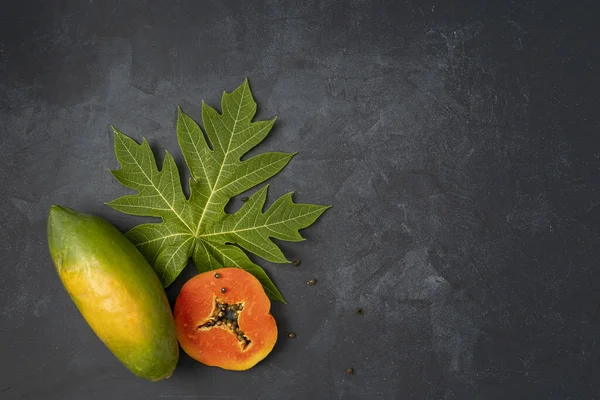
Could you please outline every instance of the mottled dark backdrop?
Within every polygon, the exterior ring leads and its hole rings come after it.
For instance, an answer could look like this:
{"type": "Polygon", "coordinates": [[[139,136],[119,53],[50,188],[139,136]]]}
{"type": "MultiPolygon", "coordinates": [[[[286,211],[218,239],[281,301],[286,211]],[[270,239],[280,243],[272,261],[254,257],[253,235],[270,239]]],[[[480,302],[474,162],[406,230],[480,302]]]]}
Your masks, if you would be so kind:
{"type": "MultiPolygon", "coordinates": [[[[0,169],[2,205],[0,209],[0,399],[296,399],[599,399],[600,349],[600,150],[598,116],[599,50],[593,9],[583,2],[527,1],[433,1],[105,1],[12,1],[0,9],[0,169]],[[167,148],[182,165],[175,134],[177,104],[198,120],[202,99],[218,107],[221,91],[234,89],[247,75],[260,107],[259,117],[279,116],[275,130],[259,150],[300,151],[288,167],[271,181],[272,197],[294,189],[296,200],[335,205],[318,223],[305,231],[306,242],[282,245],[288,258],[303,260],[299,268],[260,261],[290,303],[272,306],[282,334],[273,353],[252,371],[237,373],[205,367],[183,355],[173,378],[156,384],[139,380],[122,367],[93,335],[60,285],[47,251],[45,228],[48,206],[57,203],[106,217],[124,231],[140,220],[116,213],[102,203],[126,193],[107,171],[117,166],[112,151],[111,124],[137,138],[147,137],[159,156],[167,148]],[[315,276],[319,283],[311,288],[304,283],[315,276]],[[356,306],[364,308],[364,316],[354,315],[356,306]],[[344,373],[352,365],[354,376],[344,373]]],[[[173,301],[182,283],[195,272],[190,268],[167,292],[173,301]]]]}

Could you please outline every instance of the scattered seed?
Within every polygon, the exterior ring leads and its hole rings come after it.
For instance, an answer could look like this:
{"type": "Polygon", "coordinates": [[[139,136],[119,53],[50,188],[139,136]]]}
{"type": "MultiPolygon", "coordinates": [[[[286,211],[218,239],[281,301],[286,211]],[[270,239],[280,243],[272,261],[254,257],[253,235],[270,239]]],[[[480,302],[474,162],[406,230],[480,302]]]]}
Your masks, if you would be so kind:
{"type": "Polygon", "coordinates": [[[292,338],[292,339],[297,337],[297,335],[295,333],[291,332],[290,332],[288,336],[290,337],[288,338],[292,338]]]}
{"type": "Polygon", "coordinates": [[[312,279],[308,281],[307,284],[307,285],[311,286],[316,284],[317,282],[317,280],[316,279],[312,279]]]}
{"type": "Polygon", "coordinates": [[[221,318],[226,314],[222,311],[221,310],[218,314],[218,317],[221,318]]]}
{"type": "Polygon", "coordinates": [[[348,375],[353,375],[354,373],[354,369],[352,368],[348,368],[346,371],[348,375]]]}
{"type": "Polygon", "coordinates": [[[218,273],[215,273],[214,276],[217,280],[218,279],[222,276],[218,273]]]}
{"type": "Polygon", "coordinates": [[[221,326],[223,323],[223,321],[219,320],[216,322],[216,326],[221,326]]]}
{"type": "Polygon", "coordinates": [[[241,311],[243,310],[243,304],[239,304],[238,306],[238,310],[241,311]]]}
{"type": "Polygon", "coordinates": [[[237,305],[233,305],[230,307],[231,311],[235,312],[238,311],[238,307],[237,305]]]}
{"type": "Polygon", "coordinates": [[[298,266],[302,263],[301,262],[299,259],[293,261],[293,266],[297,267],[298,266]]]}
{"type": "Polygon", "coordinates": [[[238,333],[237,337],[239,341],[242,341],[244,339],[243,335],[239,334],[238,333]]]}
{"type": "Polygon", "coordinates": [[[246,202],[250,199],[246,196],[245,196],[241,198],[241,199],[242,202],[246,202]]]}
{"type": "Polygon", "coordinates": [[[226,293],[227,289],[226,291],[226,288],[221,288],[221,293],[224,293],[222,294],[226,293]]]}
{"type": "Polygon", "coordinates": [[[363,309],[359,307],[360,308],[356,308],[355,313],[358,315],[363,315],[364,313],[363,309]]]}

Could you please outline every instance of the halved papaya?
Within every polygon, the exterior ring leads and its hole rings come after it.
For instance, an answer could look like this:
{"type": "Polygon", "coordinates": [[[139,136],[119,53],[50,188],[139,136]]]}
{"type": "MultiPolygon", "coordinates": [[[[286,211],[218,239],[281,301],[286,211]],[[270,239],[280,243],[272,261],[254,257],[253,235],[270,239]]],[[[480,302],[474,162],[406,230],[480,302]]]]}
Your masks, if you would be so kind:
{"type": "Polygon", "coordinates": [[[275,319],[270,313],[270,301],[258,280],[248,272],[237,268],[224,268],[196,275],[183,285],[175,304],[174,315],[178,339],[183,350],[192,358],[206,365],[218,367],[229,370],[246,370],[254,366],[268,355],[274,347],[277,339],[277,327],[275,319]]]}

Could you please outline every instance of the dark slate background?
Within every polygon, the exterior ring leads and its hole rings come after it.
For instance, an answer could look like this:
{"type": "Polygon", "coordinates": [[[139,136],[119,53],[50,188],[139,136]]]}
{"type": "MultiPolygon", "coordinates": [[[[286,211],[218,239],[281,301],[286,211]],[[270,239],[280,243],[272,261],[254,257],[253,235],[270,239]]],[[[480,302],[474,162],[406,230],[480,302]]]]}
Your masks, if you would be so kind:
{"type": "MultiPolygon", "coordinates": [[[[1,182],[0,399],[599,399],[600,347],[600,144],[598,140],[598,49],[592,2],[520,1],[388,1],[105,1],[6,1],[0,12],[0,172],[1,182]],[[45,228],[48,206],[56,203],[104,216],[124,231],[141,220],[114,212],[102,203],[128,192],[114,181],[107,169],[115,168],[110,123],[138,139],[145,135],[161,158],[166,148],[182,163],[175,136],[176,105],[199,120],[201,100],[218,107],[222,90],[232,90],[248,76],[263,118],[279,115],[275,130],[257,150],[300,151],[288,167],[271,181],[271,198],[294,189],[296,200],[334,205],[317,224],[304,231],[307,242],[282,245],[289,258],[303,260],[299,268],[260,261],[290,303],[272,305],[281,333],[276,349],[257,368],[241,373],[205,367],[183,354],[175,374],[167,380],[154,384],[135,378],[108,352],[87,326],[60,285],[47,251],[45,228]],[[309,288],[304,282],[314,277],[319,283],[309,288]],[[363,307],[366,315],[355,316],[354,308],[363,307]],[[355,376],[344,373],[352,365],[355,376]]],[[[173,301],[181,284],[195,273],[191,266],[167,292],[173,301]]]]}

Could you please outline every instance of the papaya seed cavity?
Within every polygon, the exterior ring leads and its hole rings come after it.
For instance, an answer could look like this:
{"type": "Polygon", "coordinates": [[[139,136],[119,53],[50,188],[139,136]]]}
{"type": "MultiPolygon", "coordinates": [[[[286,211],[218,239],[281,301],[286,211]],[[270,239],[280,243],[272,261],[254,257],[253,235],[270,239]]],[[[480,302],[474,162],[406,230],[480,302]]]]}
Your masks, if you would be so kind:
{"type": "Polygon", "coordinates": [[[230,304],[222,302],[217,298],[215,298],[215,304],[212,314],[206,322],[198,326],[198,329],[210,329],[214,327],[227,328],[233,333],[242,345],[245,350],[250,343],[251,341],[240,328],[238,324],[238,319],[240,314],[244,308],[244,303],[230,304]]]}

